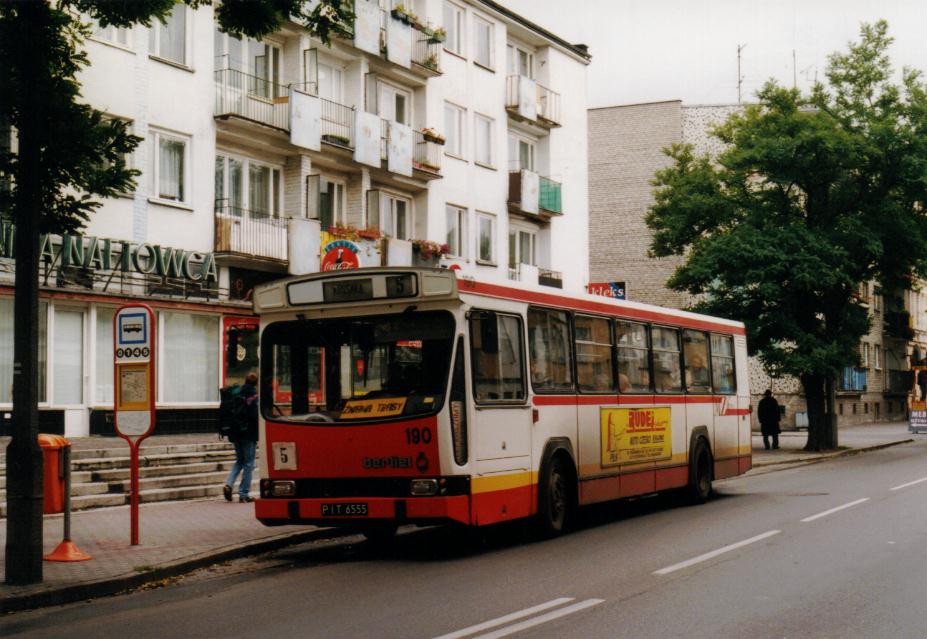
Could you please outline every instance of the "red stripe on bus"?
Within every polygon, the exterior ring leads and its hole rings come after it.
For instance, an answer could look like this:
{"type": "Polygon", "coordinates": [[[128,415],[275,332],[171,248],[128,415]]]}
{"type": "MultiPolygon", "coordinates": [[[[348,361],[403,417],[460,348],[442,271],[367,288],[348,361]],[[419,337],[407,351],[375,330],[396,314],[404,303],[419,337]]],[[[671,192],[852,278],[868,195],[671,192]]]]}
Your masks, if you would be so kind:
{"type": "Polygon", "coordinates": [[[712,321],[674,315],[657,311],[626,307],[605,303],[525,290],[470,280],[458,279],[458,290],[463,293],[555,306],[574,310],[600,313],[625,318],[677,325],[682,327],[716,331],[730,334],[745,335],[745,328],[741,326],[733,326],[712,321]]]}
{"type": "MultiPolygon", "coordinates": [[[[601,395],[597,396],[581,395],[537,395],[532,398],[533,404],[537,406],[558,405],[600,405],[623,404],[716,404],[722,402],[726,396],[660,395],[601,395]]],[[[723,415],[732,415],[749,414],[750,409],[727,408],[723,415]]]]}

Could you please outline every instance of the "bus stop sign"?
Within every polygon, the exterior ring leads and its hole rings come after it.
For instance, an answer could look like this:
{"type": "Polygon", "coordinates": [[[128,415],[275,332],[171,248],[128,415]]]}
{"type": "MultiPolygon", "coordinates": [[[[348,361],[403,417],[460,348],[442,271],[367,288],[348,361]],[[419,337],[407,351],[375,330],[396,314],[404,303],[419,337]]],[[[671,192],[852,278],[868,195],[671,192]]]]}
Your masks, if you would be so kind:
{"type": "Polygon", "coordinates": [[[115,427],[119,435],[125,438],[134,437],[143,438],[150,434],[154,426],[155,392],[155,321],[153,312],[146,305],[127,305],[120,308],[114,318],[115,427]]]}

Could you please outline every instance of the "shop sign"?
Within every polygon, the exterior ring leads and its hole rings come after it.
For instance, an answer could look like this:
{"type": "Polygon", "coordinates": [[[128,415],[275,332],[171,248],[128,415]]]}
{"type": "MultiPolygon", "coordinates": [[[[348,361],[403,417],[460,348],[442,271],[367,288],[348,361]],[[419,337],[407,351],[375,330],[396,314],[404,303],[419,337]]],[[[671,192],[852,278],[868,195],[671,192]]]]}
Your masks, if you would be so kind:
{"type": "Polygon", "coordinates": [[[587,289],[590,294],[599,295],[616,299],[627,300],[627,295],[626,282],[621,281],[615,282],[596,282],[587,284],[587,289]]]}
{"type": "MultiPolygon", "coordinates": [[[[78,267],[94,271],[108,271],[135,272],[140,274],[189,280],[193,282],[218,282],[218,273],[213,254],[208,252],[190,251],[165,246],[73,234],[56,235],[44,233],[40,238],[40,258],[49,266],[78,267]]],[[[14,250],[15,225],[8,221],[0,221],[0,258],[15,259],[14,250]]]]}

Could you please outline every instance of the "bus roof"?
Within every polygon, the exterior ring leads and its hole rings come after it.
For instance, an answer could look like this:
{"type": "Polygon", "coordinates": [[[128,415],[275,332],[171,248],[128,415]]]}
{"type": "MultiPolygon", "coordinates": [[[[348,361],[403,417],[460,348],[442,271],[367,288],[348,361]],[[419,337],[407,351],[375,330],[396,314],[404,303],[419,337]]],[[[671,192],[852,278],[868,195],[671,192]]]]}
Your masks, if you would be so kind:
{"type": "Polygon", "coordinates": [[[254,308],[256,313],[284,312],[299,308],[328,306],[335,303],[350,306],[368,306],[372,303],[458,299],[462,296],[481,296],[563,308],[580,312],[605,314],[635,320],[669,324],[698,329],[719,331],[743,335],[746,329],[742,322],[670,308],[585,293],[574,294],[521,283],[516,286],[503,283],[478,280],[470,276],[461,276],[454,270],[419,267],[369,267],[335,272],[323,272],[289,277],[255,287],[254,308]],[[403,276],[415,276],[415,289],[411,294],[403,285],[404,294],[394,294],[403,276]],[[331,283],[338,281],[364,284],[349,289],[337,290],[331,283]]]}

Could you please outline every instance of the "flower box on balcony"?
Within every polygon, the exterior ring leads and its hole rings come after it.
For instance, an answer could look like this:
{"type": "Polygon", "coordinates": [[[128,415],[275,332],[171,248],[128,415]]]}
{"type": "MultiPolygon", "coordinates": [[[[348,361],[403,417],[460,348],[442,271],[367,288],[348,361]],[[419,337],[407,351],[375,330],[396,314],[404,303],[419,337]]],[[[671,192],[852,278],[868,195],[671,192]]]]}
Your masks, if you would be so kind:
{"type": "Polygon", "coordinates": [[[440,173],[441,169],[439,166],[436,166],[427,162],[417,161],[413,163],[414,168],[434,173],[440,173]]]}
{"type": "Polygon", "coordinates": [[[379,240],[383,235],[377,227],[364,228],[360,229],[352,225],[333,225],[326,230],[331,236],[352,240],[362,239],[375,240],[379,240]]]}
{"type": "Polygon", "coordinates": [[[332,144],[347,147],[351,147],[351,142],[348,137],[334,134],[323,134],[321,137],[322,141],[332,144]]]}
{"type": "Polygon", "coordinates": [[[441,257],[450,253],[450,249],[449,245],[427,240],[412,240],[413,265],[437,267],[441,257]]]}
{"type": "Polygon", "coordinates": [[[412,26],[422,28],[418,21],[417,15],[406,9],[402,4],[398,4],[390,11],[393,18],[401,21],[412,26]]]}
{"type": "Polygon", "coordinates": [[[439,44],[445,42],[447,37],[446,29],[442,27],[436,29],[426,28],[421,31],[427,36],[430,43],[439,44]]]}
{"type": "Polygon", "coordinates": [[[426,128],[422,130],[423,137],[426,142],[430,142],[441,145],[444,145],[446,141],[444,137],[432,129],[426,128]]]}

